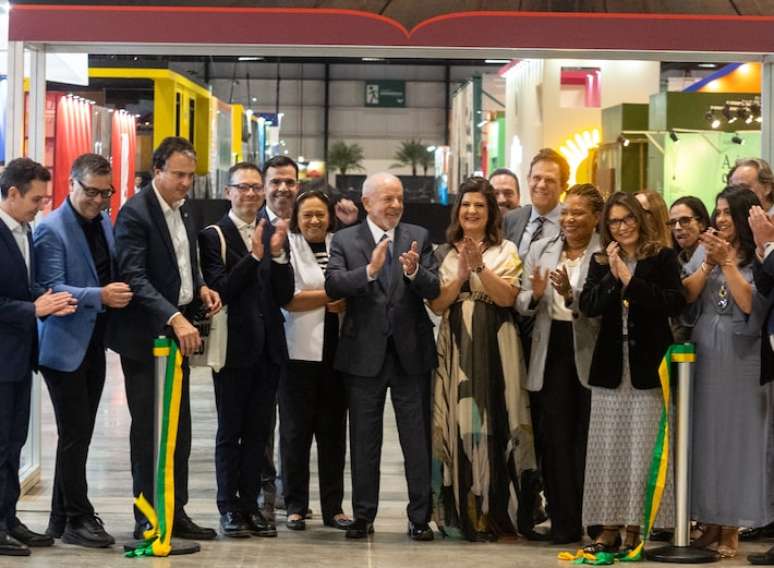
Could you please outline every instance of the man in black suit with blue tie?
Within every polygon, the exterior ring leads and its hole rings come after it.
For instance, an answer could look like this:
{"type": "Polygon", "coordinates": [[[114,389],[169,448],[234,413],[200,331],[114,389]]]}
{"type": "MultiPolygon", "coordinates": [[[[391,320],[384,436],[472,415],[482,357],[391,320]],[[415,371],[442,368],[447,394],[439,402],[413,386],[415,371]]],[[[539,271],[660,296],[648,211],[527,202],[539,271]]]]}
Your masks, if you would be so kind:
{"type": "Polygon", "coordinates": [[[218,421],[215,456],[221,531],[228,537],[277,536],[275,524],[258,510],[261,467],[264,463],[267,439],[273,434],[272,424],[280,369],[288,360],[281,307],[292,299],[294,291],[293,272],[284,248],[287,232],[287,222],[280,219],[269,237],[267,219],[255,220],[264,198],[264,185],[260,170],[252,163],[242,162],[230,167],[225,195],[231,203],[231,210],[213,226],[205,228],[199,235],[202,271],[206,283],[219,292],[228,310],[228,335],[225,366],[213,375],[218,421]]]}
{"type": "Polygon", "coordinates": [[[428,523],[431,516],[430,373],[438,363],[432,325],[423,301],[436,298],[440,292],[438,269],[428,231],[421,227],[399,222],[403,212],[403,188],[399,179],[388,172],[370,175],[363,184],[363,202],[368,216],[363,223],[337,232],[332,241],[324,291],[333,299],[346,298],[347,306],[334,367],[345,375],[349,403],[354,522],[346,533],[347,538],[365,538],[371,533],[378,506],[384,403],[389,388],[396,418],[409,492],[408,533],[413,540],[433,540],[433,533],[428,523]]]}
{"type": "MultiPolygon", "coordinates": [[[[143,494],[150,502],[153,498],[155,385],[155,366],[152,347],[154,339],[161,335],[174,336],[184,357],[182,390],[177,440],[174,459],[175,487],[174,537],[199,540],[215,539],[215,530],[198,526],[184,511],[188,498],[188,460],[191,448],[191,426],[188,356],[201,346],[200,334],[191,321],[203,306],[211,316],[221,308],[220,296],[205,285],[199,269],[195,230],[185,203],[186,196],[192,185],[196,170],[196,156],[192,144],[181,137],[167,137],[153,153],[153,178],[150,185],[127,202],[119,212],[115,226],[115,241],[119,278],[129,285],[135,296],[125,309],[115,312],[108,334],[108,345],[120,354],[128,406],[132,419],[130,430],[130,447],[134,495],[143,494]]],[[[141,513],[135,508],[135,538],[141,538],[149,526],[141,513]]]]}
{"type": "Polygon", "coordinates": [[[28,547],[53,545],[53,538],[32,532],[16,516],[16,506],[20,493],[19,470],[21,452],[27,437],[30,409],[32,370],[37,367],[37,318],[69,315],[75,312],[77,302],[69,292],[52,293],[41,288],[35,281],[35,261],[29,226],[48,201],[47,184],[51,177],[45,166],[26,158],[19,158],[8,163],[0,178],[0,272],[3,276],[0,280],[0,359],[3,363],[3,370],[0,374],[0,555],[27,556],[31,553],[28,547]]]}

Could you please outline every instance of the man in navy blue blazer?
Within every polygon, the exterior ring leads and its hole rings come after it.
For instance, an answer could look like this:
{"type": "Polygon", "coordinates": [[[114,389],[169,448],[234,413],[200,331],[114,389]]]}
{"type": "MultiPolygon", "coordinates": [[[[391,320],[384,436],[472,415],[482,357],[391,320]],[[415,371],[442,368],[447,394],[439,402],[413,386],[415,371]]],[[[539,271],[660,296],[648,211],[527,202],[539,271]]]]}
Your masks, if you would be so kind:
{"type": "Polygon", "coordinates": [[[77,301],[66,291],[54,293],[37,285],[35,278],[35,256],[29,231],[29,224],[48,201],[47,183],[51,178],[47,168],[27,158],[19,158],[8,163],[0,178],[0,272],[3,276],[0,280],[0,361],[4,362],[0,376],[0,555],[25,556],[30,554],[29,546],[49,546],[54,543],[52,537],[31,532],[16,516],[16,506],[20,493],[19,471],[21,451],[26,441],[29,421],[32,370],[37,367],[37,339],[36,318],[71,315],[75,310],[77,301]]]}
{"type": "Polygon", "coordinates": [[[121,309],[133,298],[127,283],[116,282],[115,253],[111,222],[105,210],[113,194],[111,165],[105,157],[95,154],[83,154],[73,162],[69,181],[70,193],[66,200],[35,228],[34,239],[38,283],[57,292],[66,290],[79,300],[77,312],[68,318],[49,318],[39,323],[39,364],[50,394],[57,424],[58,439],[50,521],[47,534],[69,544],[98,548],[112,545],[115,541],[104,529],[87,495],[86,462],[105,379],[105,335],[110,309],[121,309]]]}

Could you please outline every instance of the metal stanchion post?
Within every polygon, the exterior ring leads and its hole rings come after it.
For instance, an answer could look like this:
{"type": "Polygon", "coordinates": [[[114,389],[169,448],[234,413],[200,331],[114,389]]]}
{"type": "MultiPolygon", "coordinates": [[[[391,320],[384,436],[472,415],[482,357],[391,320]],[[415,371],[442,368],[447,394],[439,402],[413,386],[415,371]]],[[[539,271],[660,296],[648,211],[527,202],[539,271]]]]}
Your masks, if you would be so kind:
{"type": "MultiPolygon", "coordinates": [[[[168,356],[156,356],[155,387],[154,432],[154,453],[153,498],[155,503],[157,476],[161,447],[161,442],[164,411],[164,403],[166,383],[166,372],[168,356]]],[[[170,556],[191,554],[199,552],[201,548],[197,542],[189,541],[183,541],[173,538],[170,543],[171,547],[170,556]]],[[[128,552],[145,546],[145,540],[124,545],[124,550],[128,552]]],[[[167,528],[172,531],[172,526],[167,528]]],[[[166,339],[163,335],[160,339],[166,339]]]]}
{"type": "MultiPolygon", "coordinates": [[[[683,352],[682,359],[677,361],[678,381],[676,392],[676,418],[674,460],[675,504],[675,521],[674,544],[647,551],[645,553],[646,558],[653,561],[676,563],[707,563],[719,560],[718,552],[690,547],[691,504],[690,500],[691,470],[690,447],[692,434],[693,372],[695,357],[686,357],[683,352]]],[[[690,355],[694,353],[693,344],[686,344],[691,346],[690,355]]]]}

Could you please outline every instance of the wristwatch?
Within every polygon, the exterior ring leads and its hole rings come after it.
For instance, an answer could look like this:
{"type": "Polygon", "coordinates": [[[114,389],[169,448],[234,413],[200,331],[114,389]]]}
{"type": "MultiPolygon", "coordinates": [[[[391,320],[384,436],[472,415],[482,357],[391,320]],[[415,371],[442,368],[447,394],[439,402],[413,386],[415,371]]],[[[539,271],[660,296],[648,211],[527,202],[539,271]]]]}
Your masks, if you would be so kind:
{"type": "Polygon", "coordinates": [[[482,263],[476,267],[472,268],[471,271],[477,274],[483,271],[485,267],[484,263],[482,263]]]}

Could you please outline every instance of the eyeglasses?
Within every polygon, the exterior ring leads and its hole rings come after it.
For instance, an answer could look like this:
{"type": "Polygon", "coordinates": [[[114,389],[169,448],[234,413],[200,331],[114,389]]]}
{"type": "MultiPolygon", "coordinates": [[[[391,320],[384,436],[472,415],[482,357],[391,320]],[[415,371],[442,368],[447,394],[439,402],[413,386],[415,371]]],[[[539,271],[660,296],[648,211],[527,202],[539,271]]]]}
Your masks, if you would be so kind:
{"type": "Polygon", "coordinates": [[[226,187],[236,188],[240,193],[246,193],[251,190],[256,193],[264,193],[264,184],[257,184],[241,183],[239,184],[230,184],[226,187]]]}
{"type": "Polygon", "coordinates": [[[618,231],[624,225],[628,227],[631,227],[637,224],[637,219],[633,214],[629,213],[625,217],[621,218],[610,218],[606,221],[610,229],[618,231]]]}
{"type": "Polygon", "coordinates": [[[699,220],[699,217],[695,216],[683,216],[678,218],[670,219],[666,224],[671,228],[669,229],[674,229],[678,225],[685,227],[691,224],[695,220],[699,220]]]}
{"type": "Polygon", "coordinates": [[[100,195],[104,200],[110,199],[115,192],[114,188],[111,185],[110,189],[105,189],[105,190],[88,186],[85,185],[81,180],[75,179],[75,180],[81,187],[85,195],[90,198],[95,198],[100,195]]]}

